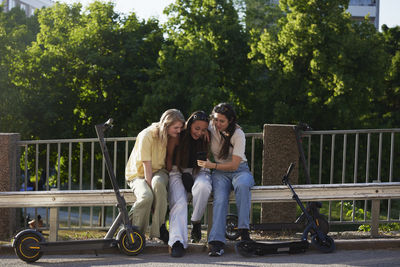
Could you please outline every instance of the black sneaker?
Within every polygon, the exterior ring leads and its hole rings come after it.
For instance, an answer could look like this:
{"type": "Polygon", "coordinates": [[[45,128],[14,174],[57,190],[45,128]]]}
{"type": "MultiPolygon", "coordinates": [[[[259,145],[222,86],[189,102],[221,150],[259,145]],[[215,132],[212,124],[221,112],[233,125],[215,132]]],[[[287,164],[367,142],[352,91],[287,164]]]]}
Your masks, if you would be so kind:
{"type": "Polygon", "coordinates": [[[173,257],[181,257],[185,254],[185,250],[182,243],[180,241],[176,241],[173,245],[171,249],[171,254],[169,254],[173,257]]]}
{"type": "Polygon", "coordinates": [[[241,240],[242,241],[252,241],[249,235],[249,230],[247,229],[239,229],[241,240]]]}
{"type": "Polygon", "coordinates": [[[212,241],[210,242],[209,243],[209,256],[222,256],[224,253],[224,243],[220,241],[212,241]]]}
{"type": "Polygon", "coordinates": [[[169,239],[169,233],[167,229],[166,228],[165,224],[162,224],[161,228],[160,226],[160,239],[166,244],[168,243],[169,239]]]}
{"type": "Polygon", "coordinates": [[[191,239],[193,243],[196,243],[200,241],[202,236],[201,229],[201,223],[193,223],[193,225],[191,233],[191,239]]]}

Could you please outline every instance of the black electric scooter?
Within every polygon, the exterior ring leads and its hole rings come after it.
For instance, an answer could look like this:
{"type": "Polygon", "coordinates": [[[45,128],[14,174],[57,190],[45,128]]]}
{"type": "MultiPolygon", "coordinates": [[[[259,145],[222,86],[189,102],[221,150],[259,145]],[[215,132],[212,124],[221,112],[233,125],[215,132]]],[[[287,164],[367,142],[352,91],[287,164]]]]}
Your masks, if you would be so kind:
{"type": "MultiPolygon", "coordinates": [[[[294,223],[267,223],[249,224],[249,231],[302,231],[305,227],[306,223],[306,216],[303,212],[295,221],[294,223]]],[[[306,209],[316,223],[320,231],[321,231],[325,234],[329,234],[329,223],[324,215],[320,214],[319,210],[322,206],[322,202],[307,202],[306,209]]],[[[226,221],[226,228],[225,237],[232,241],[239,239],[240,233],[238,227],[238,216],[235,214],[228,214],[226,221]]]]}
{"type": "MultiPolygon", "coordinates": [[[[250,230],[273,231],[300,231],[304,229],[306,223],[305,216],[303,212],[296,220],[294,223],[266,223],[250,224],[249,226],[250,230]]],[[[300,123],[292,127],[296,138],[296,141],[300,158],[305,174],[306,184],[311,184],[310,176],[306,161],[301,138],[303,132],[312,130],[308,124],[304,123],[300,123]]],[[[329,223],[325,217],[319,211],[322,206],[322,202],[307,202],[306,209],[316,222],[319,229],[321,231],[326,235],[329,231],[329,223]]],[[[226,222],[226,232],[225,234],[226,238],[233,241],[237,239],[240,235],[238,228],[238,216],[235,214],[228,214],[226,222]]]]}
{"type": "Polygon", "coordinates": [[[12,245],[18,257],[25,262],[34,262],[41,258],[44,252],[78,251],[83,250],[99,250],[118,246],[121,252],[127,255],[132,256],[137,255],[142,252],[145,246],[145,237],[136,227],[132,225],[128,217],[125,198],[120,193],[116,178],[114,174],[109,154],[104,138],[105,131],[111,128],[113,120],[111,118],[103,124],[99,124],[95,126],[96,131],[104,158],[107,169],[117,200],[118,204],[119,213],[107,233],[103,239],[66,241],[46,242],[42,234],[36,229],[27,229],[20,232],[15,236],[12,245]],[[121,225],[122,228],[117,232],[121,225]],[[115,232],[117,234],[114,239],[115,232]]]}
{"type": "Polygon", "coordinates": [[[240,241],[236,243],[235,248],[237,252],[243,256],[248,257],[254,255],[276,254],[284,252],[295,253],[305,252],[309,248],[308,235],[310,234],[312,244],[322,252],[328,253],[335,250],[334,240],[321,230],[318,225],[318,221],[312,216],[309,213],[302,203],[289,181],[289,176],[295,164],[291,163],[285,175],[283,176],[282,183],[288,186],[293,195],[292,197],[297,203],[301,209],[307,222],[307,224],[304,230],[300,241],[286,242],[276,242],[268,243],[252,241],[253,240],[245,241],[240,241]]]}

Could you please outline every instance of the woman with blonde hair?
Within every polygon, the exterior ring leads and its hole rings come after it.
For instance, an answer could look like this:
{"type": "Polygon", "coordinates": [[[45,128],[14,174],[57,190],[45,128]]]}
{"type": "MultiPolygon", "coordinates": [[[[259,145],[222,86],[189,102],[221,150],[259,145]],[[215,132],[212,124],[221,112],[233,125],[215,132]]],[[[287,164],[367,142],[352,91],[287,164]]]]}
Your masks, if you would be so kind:
{"type": "Polygon", "coordinates": [[[183,115],[178,109],[169,109],[162,114],[160,121],[151,125],[139,133],[132,151],[126,166],[125,175],[128,184],[136,197],[136,201],[129,213],[133,225],[137,226],[142,233],[145,233],[149,224],[150,214],[153,207],[152,222],[150,230],[150,238],[160,238],[164,243],[168,243],[169,234],[165,226],[165,218],[167,211],[167,199],[168,173],[165,169],[166,151],[168,140],[170,138],[176,138],[179,134],[185,122],[183,115]]]}

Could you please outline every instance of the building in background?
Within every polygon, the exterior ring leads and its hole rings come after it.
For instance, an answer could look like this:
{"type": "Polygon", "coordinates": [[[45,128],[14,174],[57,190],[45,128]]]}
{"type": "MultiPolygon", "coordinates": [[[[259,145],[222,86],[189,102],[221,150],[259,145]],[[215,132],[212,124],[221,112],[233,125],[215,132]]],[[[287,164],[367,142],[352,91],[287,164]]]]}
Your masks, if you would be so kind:
{"type": "Polygon", "coordinates": [[[39,9],[43,7],[48,7],[53,6],[54,2],[50,0],[2,0],[2,4],[4,5],[4,11],[7,12],[11,10],[12,8],[20,6],[19,7],[23,10],[24,10],[27,16],[30,16],[34,14],[35,9],[39,9]]]}
{"type": "Polygon", "coordinates": [[[366,15],[369,15],[369,20],[374,24],[377,29],[379,28],[379,14],[380,0],[350,0],[349,5],[348,12],[352,15],[352,19],[361,21],[362,20],[363,20],[366,15]]]}
{"type": "MultiPolygon", "coordinates": [[[[374,24],[376,29],[380,28],[379,27],[379,18],[380,0],[349,0],[349,6],[347,10],[351,15],[353,20],[358,21],[364,20],[365,16],[369,15],[369,18],[370,22],[374,24]]],[[[273,4],[277,5],[279,4],[279,0],[270,0],[270,3],[273,4]]]]}

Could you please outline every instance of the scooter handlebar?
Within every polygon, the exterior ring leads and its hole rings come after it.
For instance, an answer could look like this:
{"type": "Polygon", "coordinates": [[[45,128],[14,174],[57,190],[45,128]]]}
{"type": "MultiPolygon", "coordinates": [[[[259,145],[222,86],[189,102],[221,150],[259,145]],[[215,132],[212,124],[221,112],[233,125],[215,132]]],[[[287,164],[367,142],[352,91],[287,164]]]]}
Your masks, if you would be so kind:
{"type": "Polygon", "coordinates": [[[104,123],[104,126],[111,128],[113,127],[113,120],[114,119],[110,118],[104,123]]]}
{"type": "Polygon", "coordinates": [[[288,168],[287,172],[286,173],[283,177],[282,179],[282,183],[286,185],[289,180],[289,178],[291,171],[292,171],[295,164],[295,163],[292,162],[288,168]]]}
{"type": "Polygon", "coordinates": [[[113,119],[111,118],[109,118],[105,123],[97,124],[95,127],[98,134],[101,133],[102,136],[103,134],[106,130],[107,130],[112,128],[113,126],[113,119]]]}

